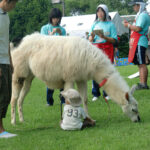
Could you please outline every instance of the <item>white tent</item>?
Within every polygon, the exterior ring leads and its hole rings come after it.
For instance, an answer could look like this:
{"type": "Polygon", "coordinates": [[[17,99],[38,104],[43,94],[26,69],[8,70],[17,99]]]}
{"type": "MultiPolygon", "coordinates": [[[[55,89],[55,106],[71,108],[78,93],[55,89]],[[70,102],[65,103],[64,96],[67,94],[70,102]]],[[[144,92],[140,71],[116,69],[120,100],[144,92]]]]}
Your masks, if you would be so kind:
{"type": "Polygon", "coordinates": [[[125,33],[129,33],[129,29],[124,27],[123,22],[122,24],[123,20],[119,14],[118,12],[113,12],[109,13],[110,17],[111,15],[112,21],[115,25],[117,30],[117,34],[120,35],[124,34],[125,33]]]}
{"type": "Polygon", "coordinates": [[[150,0],[148,0],[147,3],[146,9],[150,16],[150,0]]]}
{"type": "MultiPolygon", "coordinates": [[[[74,16],[67,17],[63,17],[61,22],[61,26],[63,26],[66,30],[69,35],[74,36],[86,37],[86,32],[90,32],[89,31],[95,19],[95,14],[90,14],[90,15],[74,16]]],[[[117,29],[118,35],[123,35],[121,34],[127,33],[129,32],[127,28],[124,27],[122,23],[122,19],[119,15],[118,12],[113,12],[109,13],[109,14],[117,29]]]]}

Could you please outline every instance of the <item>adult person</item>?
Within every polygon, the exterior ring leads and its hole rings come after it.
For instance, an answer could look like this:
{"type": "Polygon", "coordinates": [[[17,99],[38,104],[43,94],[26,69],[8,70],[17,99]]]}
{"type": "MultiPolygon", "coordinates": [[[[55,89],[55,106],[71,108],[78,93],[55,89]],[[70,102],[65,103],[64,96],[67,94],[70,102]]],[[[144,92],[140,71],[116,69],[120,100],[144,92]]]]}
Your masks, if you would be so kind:
{"type": "Polygon", "coordinates": [[[118,46],[115,45],[114,48],[114,65],[117,65],[117,61],[119,57],[119,51],[118,46]]]}
{"type": "Polygon", "coordinates": [[[130,43],[130,47],[128,59],[129,62],[133,62],[136,65],[138,65],[140,77],[140,83],[138,83],[135,87],[136,90],[143,89],[149,89],[148,84],[147,86],[148,70],[145,60],[145,56],[146,50],[148,46],[148,40],[147,36],[148,32],[148,28],[150,25],[150,18],[148,14],[145,9],[146,4],[142,1],[144,0],[135,0],[131,2],[130,1],[129,5],[133,6],[133,9],[137,14],[135,18],[135,21],[132,26],[128,21],[124,20],[124,26],[129,28],[131,31],[130,40],[129,45],[130,43]]]}
{"type": "Polygon", "coordinates": [[[119,47],[120,38],[121,37],[117,36],[118,38],[118,42],[117,42],[113,45],[114,47],[114,65],[117,65],[117,61],[119,57],[119,52],[118,45],[119,47]]]}
{"type": "Polygon", "coordinates": [[[7,111],[11,98],[11,90],[12,72],[12,63],[10,54],[9,43],[9,17],[7,13],[8,12],[12,10],[15,7],[16,3],[19,0],[0,0],[0,138],[8,138],[16,136],[16,134],[9,133],[5,131],[3,123],[3,118],[7,117],[6,116],[7,111]]]}
{"type": "MultiPolygon", "coordinates": [[[[113,44],[117,42],[117,32],[114,24],[110,21],[108,13],[108,9],[106,5],[104,4],[99,4],[96,11],[96,18],[90,30],[89,35],[89,41],[93,43],[93,45],[94,45],[101,49],[108,57],[113,64],[114,58],[114,53],[113,44]],[[97,33],[94,33],[97,31],[95,30],[101,30],[97,33]]],[[[96,101],[100,95],[99,86],[95,81],[93,81],[93,85],[92,90],[93,97],[92,101],[96,101]]],[[[106,93],[104,91],[103,95],[106,97],[106,93]]]]}
{"type": "MultiPolygon", "coordinates": [[[[65,36],[66,34],[66,32],[64,28],[60,26],[61,21],[62,17],[62,15],[61,11],[57,8],[53,8],[50,12],[49,17],[49,23],[43,26],[42,26],[41,30],[41,34],[47,35],[50,36],[65,36]]],[[[53,97],[54,90],[47,88],[47,105],[49,106],[53,105],[54,102],[53,97]]],[[[60,95],[61,103],[64,103],[65,102],[64,98],[60,95]]]]}

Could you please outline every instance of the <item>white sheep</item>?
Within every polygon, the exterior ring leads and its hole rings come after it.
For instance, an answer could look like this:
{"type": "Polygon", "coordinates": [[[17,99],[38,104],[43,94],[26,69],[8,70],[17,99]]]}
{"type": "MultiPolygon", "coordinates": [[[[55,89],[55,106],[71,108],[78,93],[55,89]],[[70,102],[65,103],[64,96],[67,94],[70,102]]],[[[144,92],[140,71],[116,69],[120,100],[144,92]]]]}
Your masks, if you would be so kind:
{"type": "Polygon", "coordinates": [[[122,107],[124,113],[127,114],[130,119],[135,122],[140,121],[140,118],[138,112],[137,103],[129,90],[129,87],[113,66],[110,61],[105,54],[86,40],[78,37],[48,36],[42,35],[38,33],[35,33],[24,37],[20,45],[12,51],[12,59],[14,67],[14,70],[12,82],[12,87],[11,110],[11,123],[15,125],[16,119],[15,120],[16,104],[18,99],[18,105],[19,119],[22,123],[24,121],[23,117],[22,106],[24,98],[30,89],[31,83],[34,77],[36,77],[45,82],[48,88],[53,89],[58,89],[63,88],[66,90],[74,87],[75,82],[81,95],[83,102],[83,106],[88,116],[87,101],[87,80],[94,80],[98,83],[101,83],[103,79],[107,79],[107,81],[104,85],[103,88],[111,98],[111,99],[122,107]]]}

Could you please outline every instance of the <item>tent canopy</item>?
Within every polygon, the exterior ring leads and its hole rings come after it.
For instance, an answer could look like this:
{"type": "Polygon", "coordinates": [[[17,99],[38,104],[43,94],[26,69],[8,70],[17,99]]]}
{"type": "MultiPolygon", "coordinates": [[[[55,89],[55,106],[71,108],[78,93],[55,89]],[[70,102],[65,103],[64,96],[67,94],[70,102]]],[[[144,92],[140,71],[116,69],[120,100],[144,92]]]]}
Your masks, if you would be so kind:
{"type": "Polygon", "coordinates": [[[146,9],[150,16],[150,0],[148,0],[147,3],[146,9]]]}
{"type": "MultiPolygon", "coordinates": [[[[85,39],[86,35],[86,32],[90,32],[89,31],[95,19],[95,14],[92,14],[88,15],[74,16],[64,17],[62,18],[61,25],[62,26],[65,28],[67,33],[72,36],[77,36],[84,37],[85,39]]],[[[112,21],[115,25],[117,30],[117,34],[120,35],[125,34],[123,33],[127,33],[129,32],[127,28],[124,27],[122,23],[122,19],[118,13],[119,12],[112,12],[108,14],[111,16],[112,21]]]]}

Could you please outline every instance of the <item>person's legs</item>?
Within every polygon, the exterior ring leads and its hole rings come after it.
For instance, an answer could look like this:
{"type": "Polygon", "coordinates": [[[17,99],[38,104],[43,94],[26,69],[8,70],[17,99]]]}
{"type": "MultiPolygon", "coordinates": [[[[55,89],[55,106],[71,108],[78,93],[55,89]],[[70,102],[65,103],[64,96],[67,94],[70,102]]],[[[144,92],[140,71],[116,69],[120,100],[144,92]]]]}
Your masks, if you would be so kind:
{"type": "MultiPolygon", "coordinates": [[[[61,94],[59,95],[61,102],[61,104],[64,104],[65,103],[65,99],[61,94]]],[[[60,89],[60,92],[64,90],[65,89],[60,89]]]]}
{"type": "Polygon", "coordinates": [[[1,133],[5,131],[3,124],[3,118],[7,117],[6,116],[8,106],[1,108],[0,115],[0,133],[1,133]]]}
{"type": "Polygon", "coordinates": [[[54,102],[53,97],[54,90],[47,88],[47,104],[52,106],[54,102]]]}
{"type": "MultiPolygon", "coordinates": [[[[5,111],[4,103],[5,105],[5,101],[2,91],[3,93],[2,87],[0,90],[0,132],[1,134],[4,130],[5,132],[5,130],[3,126],[3,120],[1,120],[5,117],[5,113],[4,109],[5,111]]],[[[0,80],[1,80],[1,79],[0,78],[0,80]]]]}
{"type": "Polygon", "coordinates": [[[142,64],[138,66],[139,68],[140,79],[140,83],[145,84],[143,85],[147,85],[147,84],[148,70],[146,65],[144,64],[142,64]]]}
{"type": "Polygon", "coordinates": [[[140,83],[136,84],[138,85],[133,87],[137,90],[142,89],[149,89],[149,87],[147,86],[148,70],[147,65],[146,67],[146,62],[145,58],[146,48],[141,46],[137,46],[137,47],[134,59],[134,64],[138,65],[140,78],[140,83]]]}
{"type": "Polygon", "coordinates": [[[103,96],[106,97],[108,96],[106,92],[103,90],[103,96]]]}
{"type": "Polygon", "coordinates": [[[5,130],[3,124],[3,118],[7,117],[6,116],[8,105],[5,103],[3,103],[3,107],[0,107],[0,133],[4,132],[5,130]]]}
{"type": "Polygon", "coordinates": [[[150,44],[148,48],[146,51],[146,65],[149,65],[150,63],[150,44]]]}
{"type": "Polygon", "coordinates": [[[0,65],[0,133],[4,131],[3,123],[2,119],[6,117],[6,114],[8,106],[10,102],[11,94],[11,79],[10,66],[8,65],[0,65]]]}
{"type": "Polygon", "coordinates": [[[91,127],[95,126],[95,121],[94,121],[87,117],[87,118],[84,119],[81,129],[82,130],[87,127],[91,127]]]}
{"type": "Polygon", "coordinates": [[[7,105],[2,109],[0,109],[0,138],[9,138],[17,136],[16,134],[13,134],[6,131],[3,125],[3,118],[7,117],[6,116],[8,105],[7,105]]]}
{"type": "Polygon", "coordinates": [[[1,117],[0,120],[0,133],[4,132],[5,130],[3,126],[3,122],[1,117]]]}
{"type": "Polygon", "coordinates": [[[10,103],[11,95],[11,85],[12,77],[10,65],[1,65],[0,63],[0,138],[9,138],[15,136],[16,136],[16,134],[12,134],[5,131],[3,124],[3,118],[7,117],[6,116],[7,111],[9,103],[10,103]]]}
{"type": "Polygon", "coordinates": [[[92,101],[98,100],[96,99],[101,95],[99,89],[100,89],[98,83],[97,85],[96,81],[93,80],[92,83],[92,91],[93,97],[92,101]]]}

